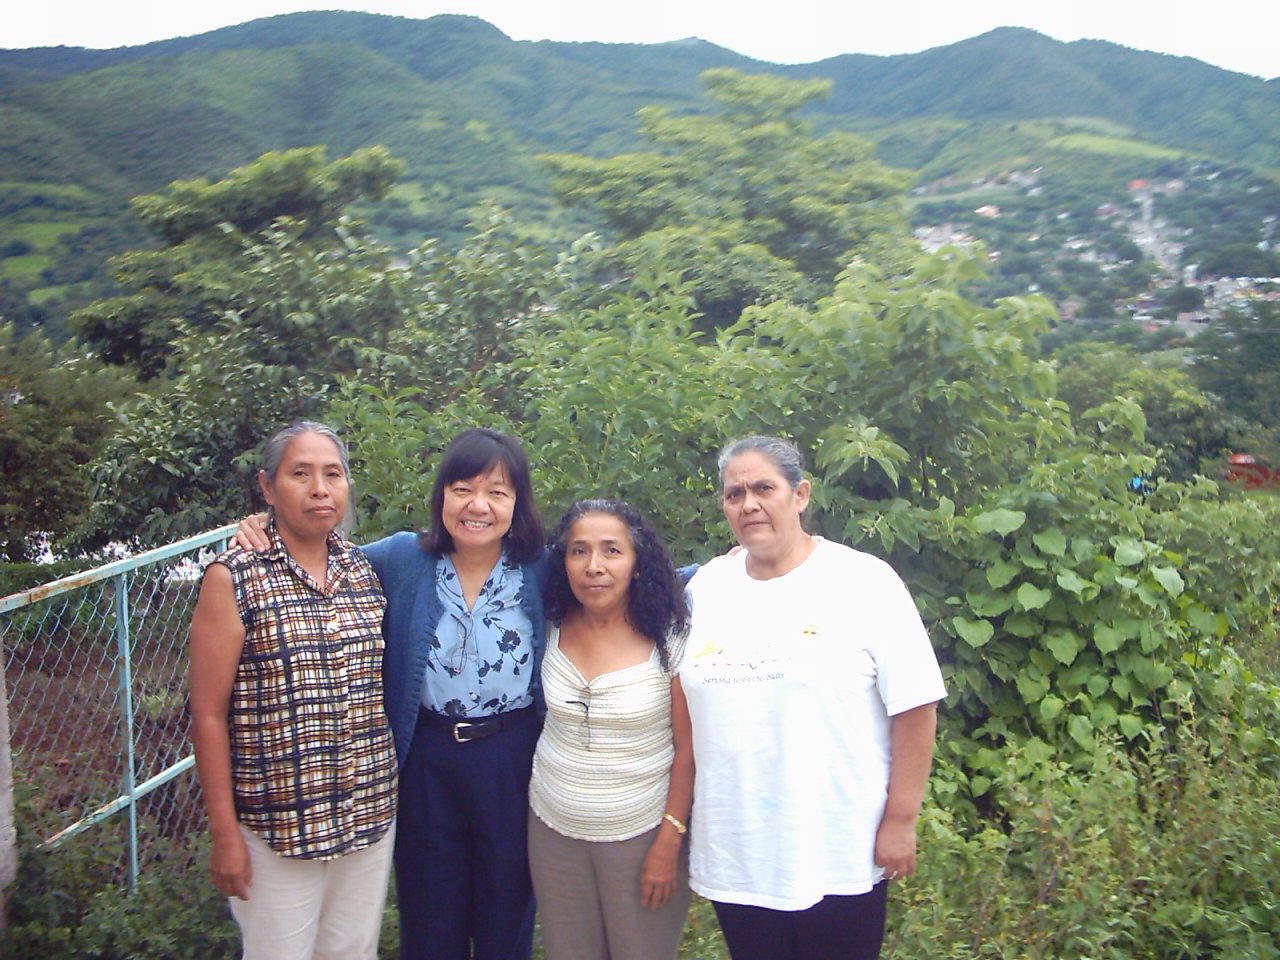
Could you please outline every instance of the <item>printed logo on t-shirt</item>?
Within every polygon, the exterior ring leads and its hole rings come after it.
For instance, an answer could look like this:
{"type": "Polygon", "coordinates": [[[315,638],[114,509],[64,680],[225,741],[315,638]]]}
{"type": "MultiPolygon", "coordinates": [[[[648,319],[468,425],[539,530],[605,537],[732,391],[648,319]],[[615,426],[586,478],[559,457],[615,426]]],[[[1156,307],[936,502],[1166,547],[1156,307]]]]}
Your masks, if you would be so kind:
{"type": "Polygon", "coordinates": [[[700,650],[690,655],[690,659],[698,659],[716,655],[722,651],[722,647],[709,640],[708,640],[700,650]]]}

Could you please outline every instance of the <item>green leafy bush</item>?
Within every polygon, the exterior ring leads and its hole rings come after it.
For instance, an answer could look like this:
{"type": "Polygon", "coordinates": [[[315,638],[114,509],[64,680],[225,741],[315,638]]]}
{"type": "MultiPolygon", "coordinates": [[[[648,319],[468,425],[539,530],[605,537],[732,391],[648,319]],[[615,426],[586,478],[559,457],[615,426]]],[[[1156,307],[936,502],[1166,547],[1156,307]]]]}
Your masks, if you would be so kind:
{"type": "Polygon", "coordinates": [[[921,870],[893,894],[886,958],[1091,958],[1114,960],[1198,960],[1202,958],[1274,958],[1280,955],[1280,819],[1274,791],[1275,763],[1243,749],[1230,723],[1220,718],[1202,721],[1187,716],[1138,754],[1105,740],[1086,768],[1015,749],[1004,752],[1006,805],[1002,816],[975,827],[941,806],[928,806],[921,820],[921,870]]]}

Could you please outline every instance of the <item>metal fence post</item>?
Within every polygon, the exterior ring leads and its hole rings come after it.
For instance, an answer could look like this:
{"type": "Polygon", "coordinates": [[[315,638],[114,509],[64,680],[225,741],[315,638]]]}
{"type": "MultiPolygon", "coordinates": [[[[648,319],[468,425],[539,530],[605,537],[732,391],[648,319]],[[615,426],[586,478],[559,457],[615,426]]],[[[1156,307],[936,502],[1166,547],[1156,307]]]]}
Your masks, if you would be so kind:
{"type": "Polygon", "coordinates": [[[115,577],[115,629],[118,652],[118,671],[121,699],[121,728],[124,739],[126,765],[122,792],[127,798],[128,859],[127,876],[131,892],[136,892],[138,875],[137,832],[136,775],[132,673],[128,594],[129,574],[124,572],[115,577]]]}
{"type": "Polygon", "coordinates": [[[14,803],[7,686],[4,667],[6,661],[3,638],[0,634],[0,931],[7,927],[7,910],[8,888],[16,878],[18,857],[14,803]]]}

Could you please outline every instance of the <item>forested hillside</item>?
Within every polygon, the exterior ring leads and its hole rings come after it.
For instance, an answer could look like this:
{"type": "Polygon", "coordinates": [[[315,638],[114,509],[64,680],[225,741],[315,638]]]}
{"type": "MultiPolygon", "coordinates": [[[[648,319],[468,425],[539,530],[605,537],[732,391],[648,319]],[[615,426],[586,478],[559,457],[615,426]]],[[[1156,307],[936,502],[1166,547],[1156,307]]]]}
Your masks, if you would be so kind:
{"type": "Polygon", "coordinates": [[[1100,169],[1112,180],[1131,174],[1114,161],[1164,151],[1246,168],[1280,171],[1280,89],[1271,84],[1195,62],[1088,40],[1065,44],[1024,29],[1004,29],[918,54],[889,57],[847,55],[800,67],[762,64],[699,40],[650,45],[513,41],[484,21],[457,15],[418,20],[354,13],[320,12],[273,17],[197,36],[108,51],[57,49],[0,51],[0,225],[6,242],[0,262],[0,310],[21,322],[61,319],[69,308],[110,292],[102,262],[139,239],[123,203],[178,178],[217,177],[267,151],[323,144],[336,156],[372,144],[384,145],[407,165],[405,175],[380,210],[360,209],[386,238],[407,248],[429,235],[458,240],[478,201],[488,198],[517,209],[523,219],[564,235],[594,224],[588,212],[567,213],[555,204],[537,154],[571,152],[602,156],[637,147],[633,113],[648,104],[686,112],[696,104],[700,71],[717,65],[835,81],[830,99],[810,109],[820,128],[846,128],[880,141],[880,157],[890,164],[921,170],[924,177],[973,176],[1026,166],[1042,166],[1087,178],[1100,169]]]}

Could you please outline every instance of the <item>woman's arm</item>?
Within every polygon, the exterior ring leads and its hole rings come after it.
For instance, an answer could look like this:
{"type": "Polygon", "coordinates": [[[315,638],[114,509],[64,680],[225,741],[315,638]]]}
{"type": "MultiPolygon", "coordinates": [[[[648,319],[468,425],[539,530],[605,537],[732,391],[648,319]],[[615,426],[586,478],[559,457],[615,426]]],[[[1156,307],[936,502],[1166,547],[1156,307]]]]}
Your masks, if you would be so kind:
{"type": "Polygon", "coordinates": [[[930,703],[899,713],[891,718],[891,747],[890,774],[886,807],[877,833],[875,845],[875,864],[884,868],[887,879],[898,879],[914,873],[916,865],[916,826],[930,769],[936,729],[936,703],[930,703]]]}
{"type": "Polygon", "coordinates": [[[190,697],[191,729],[197,769],[208,816],[212,843],[209,872],[216,888],[226,895],[247,900],[252,878],[247,848],[240,833],[233,800],[228,719],[232,689],[246,634],[239,617],[229,569],[220,562],[209,565],[203,579],[190,630],[190,697]]]}
{"type": "MultiPolygon", "coordinates": [[[[678,677],[671,680],[671,715],[674,755],[664,813],[682,825],[687,825],[692,802],[695,771],[690,714],[678,677]]],[[[678,858],[684,836],[670,820],[664,818],[643,864],[641,875],[641,904],[650,909],[658,909],[675,893],[678,858]]]]}

